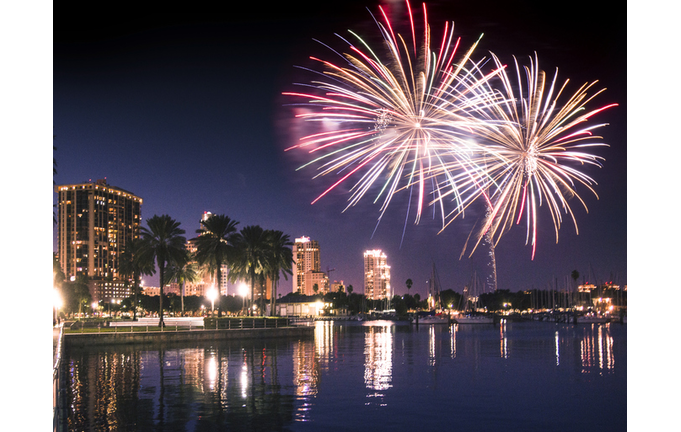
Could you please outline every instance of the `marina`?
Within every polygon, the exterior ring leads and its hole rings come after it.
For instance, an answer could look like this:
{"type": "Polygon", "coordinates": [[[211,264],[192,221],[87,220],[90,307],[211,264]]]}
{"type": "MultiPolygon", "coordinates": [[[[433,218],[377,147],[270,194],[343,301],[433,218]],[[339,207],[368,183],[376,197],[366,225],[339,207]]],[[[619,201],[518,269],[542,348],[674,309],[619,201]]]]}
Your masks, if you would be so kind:
{"type": "Polygon", "coordinates": [[[308,326],[308,336],[182,342],[173,344],[67,347],[64,357],[69,382],[66,391],[69,408],[67,416],[69,430],[152,430],[165,431],[226,429],[235,430],[279,430],[283,431],[368,429],[400,431],[435,429],[450,430],[455,418],[458,428],[478,430],[626,431],[627,326],[618,323],[578,324],[547,322],[514,322],[504,319],[493,325],[452,325],[411,324],[407,321],[318,321],[308,326]]]}

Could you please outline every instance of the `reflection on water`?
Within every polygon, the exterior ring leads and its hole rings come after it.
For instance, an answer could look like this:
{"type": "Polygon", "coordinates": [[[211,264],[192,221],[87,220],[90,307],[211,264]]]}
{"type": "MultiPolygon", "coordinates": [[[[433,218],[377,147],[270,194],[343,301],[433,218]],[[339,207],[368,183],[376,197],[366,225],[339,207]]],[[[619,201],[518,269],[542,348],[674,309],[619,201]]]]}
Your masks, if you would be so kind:
{"type": "Polygon", "coordinates": [[[386,390],[392,387],[393,334],[391,330],[395,327],[389,322],[383,322],[377,325],[373,325],[369,327],[365,334],[364,363],[364,382],[367,389],[376,391],[366,395],[368,398],[375,397],[381,397],[384,395],[380,391],[386,390]]]}
{"type": "Polygon", "coordinates": [[[295,411],[294,416],[295,420],[300,421],[304,421],[309,420],[309,414],[313,405],[312,401],[317,394],[319,382],[319,358],[315,349],[315,344],[310,341],[298,341],[294,343],[293,366],[293,377],[295,388],[295,394],[298,398],[299,404],[295,411]]]}
{"type": "Polygon", "coordinates": [[[580,345],[581,351],[582,373],[589,373],[596,372],[601,375],[605,373],[613,373],[615,362],[615,357],[613,353],[613,338],[610,333],[611,322],[606,324],[592,324],[582,328],[582,339],[580,345]]]}
{"type": "Polygon", "coordinates": [[[547,323],[513,323],[502,320],[497,326],[445,325],[396,325],[388,321],[359,324],[318,322],[311,338],[210,343],[200,346],[119,346],[108,349],[99,348],[71,349],[66,352],[71,380],[68,394],[70,406],[69,430],[197,431],[210,430],[295,430],[297,422],[312,422],[321,428],[340,422],[349,429],[366,429],[375,418],[376,407],[398,421],[393,430],[416,430],[446,426],[437,422],[438,414],[460,405],[473,409],[468,416],[475,419],[475,405],[483,406],[493,398],[507,401],[495,415],[497,429],[524,414],[526,405],[535,403],[534,394],[542,401],[542,422],[548,431],[555,418],[567,430],[578,430],[586,424],[597,424],[608,406],[613,413],[619,404],[626,404],[626,328],[617,324],[574,325],[547,323]],[[432,413],[412,420],[403,416],[412,411],[432,413]],[[599,404],[582,400],[588,394],[598,394],[599,404]],[[563,412],[581,412],[580,416],[561,417],[563,412]],[[575,398],[561,397],[567,393],[581,395],[575,398]],[[524,389],[522,396],[517,393],[518,385],[524,389]]]}
{"type": "Polygon", "coordinates": [[[500,329],[500,348],[501,358],[508,359],[509,355],[508,348],[507,325],[507,319],[501,319],[499,327],[500,329]]]}

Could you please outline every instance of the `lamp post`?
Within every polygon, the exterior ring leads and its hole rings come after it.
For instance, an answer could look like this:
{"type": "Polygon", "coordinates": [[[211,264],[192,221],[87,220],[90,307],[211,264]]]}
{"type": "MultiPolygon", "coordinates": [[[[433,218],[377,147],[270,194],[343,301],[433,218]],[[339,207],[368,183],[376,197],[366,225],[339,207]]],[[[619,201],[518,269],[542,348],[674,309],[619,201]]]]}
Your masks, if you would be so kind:
{"type": "Polygon", "coordinates": [[[211,288],[206,294],[207,298],[211,301],[212,307],[212,314],[214,314],[214,302],[217,297],[217,293],[213,285],[211,288]]]}
{"type": "Polygon", "coordinates": [[[245,309],[245,298],[248,292],[248,286],[244,283],[242,282],[239,286],[239,295],[242,296],[242,310],[245,309]]]}
{"type": "Polygon", "coordinates": [[[58,312],[61,307],[62,307],[63,303],[63,301],[59,292],[57,288],[55,287],[54,286],[53,293],[53,323],[56,324],[58,320],[58,312]]]}

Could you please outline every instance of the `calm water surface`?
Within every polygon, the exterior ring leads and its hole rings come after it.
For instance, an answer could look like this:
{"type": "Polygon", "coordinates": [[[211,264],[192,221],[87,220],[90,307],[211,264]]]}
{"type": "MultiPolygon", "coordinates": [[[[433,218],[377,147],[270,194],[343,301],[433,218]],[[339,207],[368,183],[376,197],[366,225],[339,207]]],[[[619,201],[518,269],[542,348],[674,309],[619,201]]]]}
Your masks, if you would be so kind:
{"type": "Polygon", "coordinates": [[[276,339],[195,344],[74,349],[66,353],[71,381],[69,391],[69,431],[315,431],[378,430],[401,431],[626,431],[627,336],[625,324],[577,325],[536,322],[462,326],[396,324],[377,320],[369,324],[316,322],[314,337],[307,339],[276,339]]]}

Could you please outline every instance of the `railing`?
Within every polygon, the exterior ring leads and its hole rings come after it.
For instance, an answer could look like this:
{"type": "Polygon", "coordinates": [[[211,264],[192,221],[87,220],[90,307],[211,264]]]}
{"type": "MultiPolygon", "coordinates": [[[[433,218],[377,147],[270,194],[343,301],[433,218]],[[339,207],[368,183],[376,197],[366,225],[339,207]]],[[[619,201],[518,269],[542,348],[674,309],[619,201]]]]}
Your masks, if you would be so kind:
{"type": "Polygon", "coordinates": [[[218,330],[256,329],[289,327],[294,324],[293,318],[281,317],[225,317],[217,319],[215,318],[183,319],[164,318],[165,328],[158,328],[158,318],[142,318],[137,321],[107,322],[87,326],[83,325],[72,327],[70,333],[78,332],[83,333],[117,333],[158,332],[218,330]]]}
{"type": "Polygon", "coordinates": [[[218,319],[212,318],[206,318],[204,322],[204,330],[214,330],[225,329],[230,330],[245,329],[277,328],[290,326],[289,320],[285,318],[249,318],[222,318],[218,319]]]}
{"type": "Polygon", "coordinates": [[[62,364],[62,358],[63,336],[64,332],[63,325],[60,325],[56,349],[55,352],[53,370],[53,432],[59,432],[66,431],[67,406],[66,401],[66,373],[62,364]]]}

